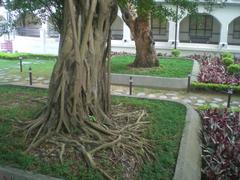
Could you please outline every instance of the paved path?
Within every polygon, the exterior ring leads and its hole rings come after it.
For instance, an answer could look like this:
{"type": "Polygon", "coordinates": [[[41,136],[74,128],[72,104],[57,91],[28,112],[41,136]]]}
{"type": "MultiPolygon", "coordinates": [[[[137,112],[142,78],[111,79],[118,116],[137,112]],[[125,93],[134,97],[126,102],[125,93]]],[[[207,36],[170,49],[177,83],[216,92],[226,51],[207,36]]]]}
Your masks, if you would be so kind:
{"type": "MultiPolygon", "coordinates": [[[[195,108],[200,107],[198,106],[208,105],[214,108],[223,108],[227,106],[227,98],[228,100],[227,94],[223,94],[210,92],[192,92],[188,93],[184,91],[164,90],[134,87],[133,90],[133,95],[140,97],[159,98],[159,99],[174,100],[181,101],[190,105],[194,107],[195,108]]],[[[129,88],[124,86],[111,86],[111,91],[113,95],[125,95],[129,94],[129,88]]],[[[234,108],[240,108],[240,96],[238,95],[233,95],[231,99],[231,107],[234,108]]],[[[48,84],[46,83],[34,83],[32,87],[48,88],[48,84]]],[[[29,85],[25,82],[15,82],[11,84],[22,85],[29,85]]]]}
{"type": "MultiPolygon", "coordinates": [[[[133,95],[141,97],[157,98],[162,99],[178,100],[191,105],[196,108],[197,107],[205,105],[208,105],[214,108],[222,108],[227,106],[227,100],[228,98],[226,94],[215,93],[207,92],[192,92],[188,93],[185,91],[164,90],[153,89],[141,88],[139,88],[135,87],[137,88],[133,88],[133,95]]],[[[116,94],[118,95],[125,94],[129,94],[129,88],[127,87],[113,86],[111,88],[112,94],[116,94]]],[[[231,107],[234,108],[240,108],[240,96],[233,95],[231,99],[231,107]]]]}

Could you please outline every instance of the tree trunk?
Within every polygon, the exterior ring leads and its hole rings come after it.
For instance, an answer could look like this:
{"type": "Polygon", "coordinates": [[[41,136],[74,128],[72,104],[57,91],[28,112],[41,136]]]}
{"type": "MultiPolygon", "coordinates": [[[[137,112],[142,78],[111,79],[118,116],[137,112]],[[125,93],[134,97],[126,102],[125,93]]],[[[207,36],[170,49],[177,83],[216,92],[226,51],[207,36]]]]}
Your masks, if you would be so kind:
{"type": "Polygon", "coordinates": [[[150,67],[159,66],[159,64],[155,48],[155,43],[153,38],[149,21],[149,19],[150,18],[141,16],[135,17],[131,15],[131,11],[127,9],[121,8],[123,19],[125,23],[129,26],[130,30],[135,42],[136,50],[136,56],[134,61],[132,65],[134,67],[141,67],[146,68],[150,67]]]}
{"type": "Polygon", "coordinates": [[[110,88],[108,83],[109,71],[107,74],[106,59],[108,51],[107,41],[109,37],[110,27],[116,16],[117,11],[116,2],[113,0],[93,0],[89,1],[83,0],[65,0],[64,9],[64,25],[60,43],[58,60],[54,68],[49,87],[49,100],[47,109],[45,113],[45,119],[48,121],[46,126],[56,130],[57,132],[64,130],[69,133],[80,124],[92,117],[98,121],[103,120],[110,108],[110,88]]]}
{"type": "Polygon", "coordinates": [[[134,61],[133,64],[134,67],[150,67],[159,66],[159,61],[158,63],[155,47],[155,43],[152,36],[151,28],[149,22],[149,21],[147,18],[139,17],[137,19],[136,17],[134,28],[134,38],[136,49],[136,56],[134,61]]]}

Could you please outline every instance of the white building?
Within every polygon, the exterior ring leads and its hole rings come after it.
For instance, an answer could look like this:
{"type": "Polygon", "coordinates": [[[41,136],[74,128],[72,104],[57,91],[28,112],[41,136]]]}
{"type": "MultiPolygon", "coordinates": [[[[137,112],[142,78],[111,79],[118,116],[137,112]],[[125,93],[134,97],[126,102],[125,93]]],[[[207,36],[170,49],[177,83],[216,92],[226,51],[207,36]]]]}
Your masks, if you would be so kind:
{"type": "MultiPolygon", "coordinates": [[[[175,37],[176,35],[177,48],[190,54],[204,52],[213,52],[230,51],[237,54],[240,54],[240,0],[225,0],[225,7],[215,7],[210,13],[205,9],[203,3],[199,5],[198,10],[199,13],[197,17],[185,15],[176,23],[170,20],[164,23],[160,23],[159,19],[151,19],[152,26],[152,30],[155,41],[155,46],[158,52],[165,53],[169,52],[174,47],[175,41],[175,37]],[[175,30],[177,26],[177,30],[175,30]]],[[[121,17],[121,13],[119,11],[118,17],[114,23],[112,29],[113,38],[112,43],[113,49],[120,51],[134,51],[134,43],[131,39],[131,34],[129,29],[123,21],[121,17]]],[[[160,2],[162,0],[156,0],[160,2]]]]}
{"type": "MultiPolygon", "coordinates": [[[[151,19],[151,25],[153,34],[155,41],[155,45],[157,52],[168,53],[174,48],[175,40],[176,42],[177,48],[188,54],[197,54],[205,52],[211,52],[216,53],[224,51],[229,51],[240,55],[240,0],[225,0],[225,7],[215,7],[210,13],[205,9],[203,3],[200,4],[198,8],[199,13],[197,17],[195,16],[183,15],[181,19],[176,23],[170,20],[162,23],[157,19],[151,19]]],[[[13,44],[13,51],[49,54],[57,54],[59,39],[55,32],[52,29],[51,23],[39,24],[35,17],[31,19],[35,19],[35,24],[28,23],[23,27],[19,26],[11,37],[13,44]]],[[[121,17],[121,12],[119,11],[118,16],[112,27],[112,47],[113,51],[135,52],[135,46],[133,41],[131,38],[131,34],[129,29],[123,21],[121,17]]],[[[0,14],[3,18],[7,19],[7,11],[0,7],[0,14]]],[[[8,37],[6,35],[1,37],[2,44],[8,37]]],[[[158,2],[162,2],[162,0],[155,0],[158,2]]]]}

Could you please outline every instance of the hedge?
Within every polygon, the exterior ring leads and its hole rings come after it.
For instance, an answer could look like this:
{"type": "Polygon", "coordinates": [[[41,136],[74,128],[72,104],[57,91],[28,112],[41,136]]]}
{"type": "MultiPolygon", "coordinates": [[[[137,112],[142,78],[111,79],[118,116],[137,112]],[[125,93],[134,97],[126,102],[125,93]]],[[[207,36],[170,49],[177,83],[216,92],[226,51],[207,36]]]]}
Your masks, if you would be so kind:
{"type": "Polygon", "coordinates": [[[4,59],[15,60],[20,58],[18,57],[22,57],[24,59],[29,59],[36,58],[48,60],[52,59],[56,59],[57,57],[57,56],[46,54],[39,54],[23,53],[12,53],[0,52],[0,59],[4,59]]]}
{"type": "Polygon", "coordinates": [[[219,92],[226,92],[229,90],[227,89],[232,89],[235,94],[240,94],[240,85],[235,85],[237,86],[233,85],[222,84],[206,83],[196,82],[192,82],[191,87],[191,89],[196,90],[213,90],[219,92]]]}

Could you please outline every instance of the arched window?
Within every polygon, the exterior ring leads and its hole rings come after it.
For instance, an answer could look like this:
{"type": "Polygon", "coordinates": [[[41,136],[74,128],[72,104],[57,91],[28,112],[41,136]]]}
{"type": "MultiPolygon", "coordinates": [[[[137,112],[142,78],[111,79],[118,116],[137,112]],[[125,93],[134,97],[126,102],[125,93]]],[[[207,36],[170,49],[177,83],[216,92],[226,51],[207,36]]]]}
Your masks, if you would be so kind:
{"type": "Polygon", "coordinates": [[[233,21],[233,39],[240,39],[240,17],[239,17],[233,21]]]}

